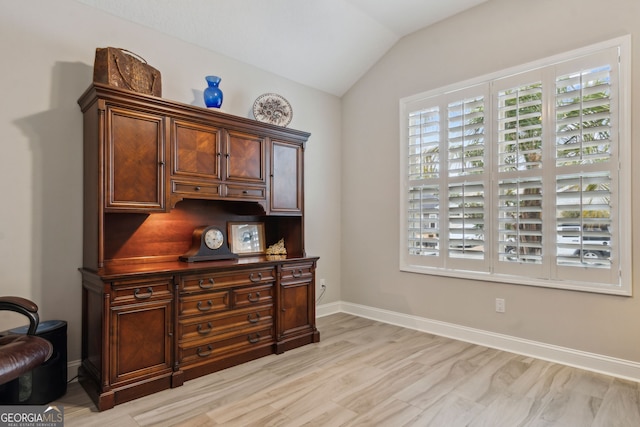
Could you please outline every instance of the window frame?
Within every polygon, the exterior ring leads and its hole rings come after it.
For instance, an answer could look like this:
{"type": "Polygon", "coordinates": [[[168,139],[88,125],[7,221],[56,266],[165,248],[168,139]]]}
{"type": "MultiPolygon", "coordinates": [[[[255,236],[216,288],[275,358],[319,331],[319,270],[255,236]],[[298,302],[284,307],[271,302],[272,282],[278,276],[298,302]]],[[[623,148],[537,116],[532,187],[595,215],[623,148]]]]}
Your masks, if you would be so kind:
{"type": "MultiPolygon", "coordinates": [[[[401,271],[441,276],[542,287],[592,292],[628,296],[632,296],[631,269],[631,233],[622,231],[631,229],[631,37],[627,35],[482,76],[400,99],[399,106],[400,142],[400,219],[399,259],[401,271]],[[607,51],[616,48],[619,56],[616,77],[618,82],[611,114],[617,121],[616,132],[617,138],[612,139],[612,162],[617,163],[617,168],[612,166],[612,173],[616,174],[617,187],[611,190],[617,194],[616,216],[613,220],[613,231],[619,244],[611,247],[612,279],[618,278],[618,284],[588,282],[571,276],[548,271],[555,268],[555,255],[549,257],[548,251],[555,250],[557,242],[543,245],[543,256],[547,259],[546,272],[542,277],[526,263],[518,262],[511,263],[513,268],[498,268],[497,239],[498,232],[493,229],[498,227],[497,203],[498,189],[495,163],[497,158],[497,120],[495,95],[499,92],[492,85],[532,73],[548,74],[547,69],[607,51]],[[430,257],[409,254],[409,190],[415,181],[409,181],[409,130],[407,124],[409,113],[415,112],[422,104],[425,108],[435,106],[434,99],[439,98],[441,106],[447,104],[444,99],[462,100],[469,89],[488,86],[485,110],[490,112],[485,115],[485,146],[488,171],[478,176],[488,183],[485,202],[486,210],[484,245],[489,248],[482,263],[465,258],[451,262],[451,257],[430,257]]],[[[547,124],[542,137],[546,160],[555,162],[555,108],[550,107],[552,101],[543,101],[543,115],[547,124]]],[[[544,165],[538,172],[544,181],[555,180],[559,174],[554,167],[553,173],[545,172],[544,165]]],[[[597,268],[570,266],[587,274],[597,268]]],[[[555,227],[553,219],[543,221],[543,227],[555,227]]],[[[556,88],[547,88],[550,81],[546,79],[543,90],[555,92],[556,88]]],[[[443,218],[444,210],[441,206],[438,213],[439,218],[443,218]]],[[[440,229],[440,240],[446,235],[446,230],[440,229]]],[[[445,237],[439,244],[448,249],[445,237]]],[[[440,164],[447,164],[446,158],[440,157],[440,164]]],[[[446,195],[439,194],[438,200],[447,199],[446,195]]],[[[442,128],[438,131],[445,134],[448,129],[442,128]]],[[[438,113],[446,116],[447,112],[442,110],[438,113]]],[[[447,177],[438,180],[448,183],[447,177]]],[[[544,218],[556,218],[548,215],[544,218]]]]}

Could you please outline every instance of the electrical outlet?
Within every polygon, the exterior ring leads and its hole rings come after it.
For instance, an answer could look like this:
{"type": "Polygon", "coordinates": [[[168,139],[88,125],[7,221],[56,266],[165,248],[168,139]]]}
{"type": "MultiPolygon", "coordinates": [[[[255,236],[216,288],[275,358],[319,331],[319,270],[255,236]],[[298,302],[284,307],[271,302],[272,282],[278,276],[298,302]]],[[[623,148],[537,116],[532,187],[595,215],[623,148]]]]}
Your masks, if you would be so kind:
{"type": "Polygon", "coordinates": [[[499,313],[505,313],[506,309],[506,304],[505,299],[501,298],[496,298],[495,301],[495,311],[499,313]]]}
{"type": "Polygon", "coordinates": [[[320,281],[320,285],[321,289],[326,289],[326,282],[324,278],[321,278],[320,281]]]}

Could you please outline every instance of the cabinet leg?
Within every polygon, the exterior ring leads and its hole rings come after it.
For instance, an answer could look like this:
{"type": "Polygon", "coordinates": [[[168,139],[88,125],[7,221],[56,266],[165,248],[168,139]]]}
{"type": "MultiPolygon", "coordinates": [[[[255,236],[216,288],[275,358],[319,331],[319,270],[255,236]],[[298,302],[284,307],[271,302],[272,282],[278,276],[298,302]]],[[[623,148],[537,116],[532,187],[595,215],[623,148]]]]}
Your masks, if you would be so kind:
{"type": "Polygon", "coordinates": [[[184,371],[180,370],[173,373],[171,379],[171,388],[175,388],[183,385],[185,374],[184,376],[184,371]]]}
{"type": "Polygon", "coordinates": [[[102,391],[96,379],[81,365],[78,369],[78,381],[85,390],[96,406],[99,411],[110,409],[115,406],[115,395],[113,391],[102,392],[102,391]]]}

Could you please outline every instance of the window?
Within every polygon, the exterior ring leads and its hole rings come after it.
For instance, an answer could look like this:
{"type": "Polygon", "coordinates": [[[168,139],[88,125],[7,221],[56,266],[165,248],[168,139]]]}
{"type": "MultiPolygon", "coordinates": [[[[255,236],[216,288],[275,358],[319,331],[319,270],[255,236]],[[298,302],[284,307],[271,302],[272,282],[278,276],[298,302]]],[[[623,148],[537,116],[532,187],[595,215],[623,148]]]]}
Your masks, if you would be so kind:
{"type": "Polygon", "coordinates": [[[402,270],[415,272],[625,295],[631,295],[630,270],[630,102],[628,98],[630,69],[630,38],[624,37],[499,73],[401,100],[401,200],[402,204],[400,262],[402,270]]]}

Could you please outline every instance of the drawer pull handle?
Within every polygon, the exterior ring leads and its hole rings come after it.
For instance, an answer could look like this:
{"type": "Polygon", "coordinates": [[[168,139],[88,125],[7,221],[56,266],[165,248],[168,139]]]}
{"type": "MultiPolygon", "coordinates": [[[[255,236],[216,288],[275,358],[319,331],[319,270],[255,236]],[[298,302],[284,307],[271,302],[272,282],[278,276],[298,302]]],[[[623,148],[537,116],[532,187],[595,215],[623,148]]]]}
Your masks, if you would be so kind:
{"type": "Polygon", "coordinates": [[[292,275],[294,278],[298,278],[302,276],[303,274],[303,273],[302,269],[298,269],[297,274],[295,270],[293,272],[292,270],[292,275]]]}
{"type": "Polygon", "coordinates": [[[260,320],[260,315],[259,313],[255,313],[255,316],[257,317],[253,318],[251,317],[251,313],[250,312],[247,316],[247,318],[248,322],[254,324],[259,322],[260,320]]]}
{"type": "Polygon", "coordinates": [[[212,354],[212,347],[211,345],[207,345],[207,351],[203,352],[200,347],[198,347],[196,352],[199,357],[206,357],[212,354]]]}
{"type": "Polygon", "coordinates": [[[260,272],[257,273],[257,278],[254,277],[254,273],[251,273],[249,277],[250,281],[254,283],[257,283],[261,281],[262,279],[262,273],[260,272]]]}
{"type": "Polygon", "coordinates": [[[199,311],[205,312],[211,310],[211,309],[213,306],[213,304],[211,300],[208,300],[207,303],[208,306],[206,307],[202,307],[202,301],[198,301],[197,307],[199,311]]]}
{"type": "Polygon", "coordinates": [[[260,299],[260,292],[256,292],[255,295],[255,297],[252,297],[253,293],[249,293],[247,296],[248,301],[252,303],[258,302],[260,299]]]}
{"type": "Polygon", "coordinates": [[[134,297],[137,299],[146,299],[150,298],[153,294],[153,290],[152,287],[147,287],[147,293],[145,294],[140,294],[140,288],[135,288],[134,293],[134,297]]]}
{"type": "Polygon", "coordinates": [[[202,324],[199,324],[197,328],[197,332],[202,335],[206,335],[210,333],[212,330],[212,326],[211,322],[208,322],[207,325],[208,329],[204,330],[202,327],[202,324]]]}
{"type": "Polygon", "coordinates": [[[204,282],[203,278],[199,280],[199,287],[202,289],[209,289],[213,288],[214,284],[214,280],[213,278],[209,278],[208,281],[209,285],[205,285],[204,282]]]}
{"type": "Polygon", "coordinates": [[[201,187],[199,186],[195,186],[194,189],[196,191],[200,191],[201,187]]]}
{"type": "Polygon", "coordinates": [[[249,343],[254,344],[259,342],[260,340],[260,335],[261,334],[257,333],[255,334],[255,338],[252,338],[250,334],[247,338],[249,343]]]}

